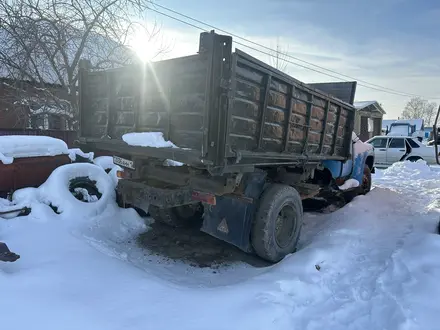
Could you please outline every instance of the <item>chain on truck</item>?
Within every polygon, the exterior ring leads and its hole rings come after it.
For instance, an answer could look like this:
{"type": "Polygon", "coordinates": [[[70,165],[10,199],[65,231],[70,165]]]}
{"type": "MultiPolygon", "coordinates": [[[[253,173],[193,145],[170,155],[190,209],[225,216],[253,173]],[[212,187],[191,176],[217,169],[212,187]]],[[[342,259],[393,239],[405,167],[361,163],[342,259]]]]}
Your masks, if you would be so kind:
{"type": "MultiPolygon", "coordinates": [[[[213,32],[200,34],[199,51],[196,55],[102,71],[91,70],[86,61],[82,62],[80,74],[80,148],[87,151],[101,150],[114,154],[114,162],[124,168],[116,190],[123,202],[148,211],[155,220],[174,226],[197,226],[204,232],[272,262],[277,262],[296,250],[303,222],[303,201],[315,198],[351,198],[358,194],[365,194],[370,190],[374,159],[373,146],[361,142],[353,132],[355,109],[352,104],[301,82],[237,49],[232,52],[232,37],[217,34],[213,32]],[[129,132],[162,132],[165,139],[172,142],[180,148],[129,145],[121,138],[129,132]],[[167,160],[179,162],[184,166],[168,166],[167,160]]],[[[354,81],[351,95],[353,99],[356,83],[354,81]]]]}

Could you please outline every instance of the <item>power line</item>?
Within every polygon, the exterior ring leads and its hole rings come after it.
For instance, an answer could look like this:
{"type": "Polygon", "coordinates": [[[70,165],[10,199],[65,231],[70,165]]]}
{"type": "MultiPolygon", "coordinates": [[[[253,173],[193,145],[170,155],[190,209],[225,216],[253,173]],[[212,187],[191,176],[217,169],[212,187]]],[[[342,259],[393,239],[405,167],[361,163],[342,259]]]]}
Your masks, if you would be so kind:
{"type": "MultiPolygon", "coordinates": [[[[336,71],[329,69],[323,67],[301,59],[288,54],[282,54],[287,57],[307,64],[326,71],[357,81],[359,86],[361,86],[382,92],[383,92],[400,96],[411,97],[421,97],[427,99],[440,99],[438,98],[430,97],[428,98],[421,95],[403,92],[378,85],[340,73],[336,71]]],[[[265,49],[272,52],[277,52],[276,50],[230,32],[215,26],[194,18],[153,2],[148,1],[153,5],[198,23],[227,34],[233,37],[265,49]]],[[[148,9],[152,11],[187,25],[203,31],[208,32],[208,30],[192,23],[152,8],[148,9]]],[[[312,68],[286,59],[285,62],[334,78],[343,81],[347,81],[346,79],[312,68]]],[[[272,57],[274,57],[274,55],[251,46],[244,44],[234,40],[236,44],[272,57]]]]}
{"type": "MultiPolygon", "coordinates": [[[[427,98],[421,95],[398,91],[393,89],[378,85],[337,72],[301,59],[293,56],[289,54],[283,54],[285,56],[307,64],[329,72],[357,81],[358,85],[380,91],[384,92],[388,91],[392,94],[403,96],[413,96],[427,98]],[[367,84],[372,86],[367,86],[363,84],[367,84]],[[378,88],[370,87],[374,86],[378,88]]],[[[209,27],[227,34],[231,36],[255,45],[268,50],[272,52],[277,52],[276,50],[230,32],[192,17],[181,13],[174,10],[153,2],[149,1],[152,4],[160,8],[164,9],[173,13],[209,27]]],[[[286,62],[323,74],[343,81],[348,81],[338,77],[324,73],[326,72],[318,71],[314,70],[308,67],[299,65],[298,63],[294,63],[286,60],[286,62]]],[[[233,42],[243,46],[263,53],[264,54],[274,57],[274,54],[268,54],[254,48],[241,44],[236,41],[233,42]]],[[[156,10],[155,10],[154,11],[160,14],[165,14],[156,10]]],[[[178,20],[186,24],[190,22],[178,20]]],[[[427,99],[439,99],[430,97],[427,99]]],[[[205,31],[206,30],[199,27],[196,27],[205,31]]],[[[168,15],[164,15],[173,18],[175,18],[168,15]]]]}

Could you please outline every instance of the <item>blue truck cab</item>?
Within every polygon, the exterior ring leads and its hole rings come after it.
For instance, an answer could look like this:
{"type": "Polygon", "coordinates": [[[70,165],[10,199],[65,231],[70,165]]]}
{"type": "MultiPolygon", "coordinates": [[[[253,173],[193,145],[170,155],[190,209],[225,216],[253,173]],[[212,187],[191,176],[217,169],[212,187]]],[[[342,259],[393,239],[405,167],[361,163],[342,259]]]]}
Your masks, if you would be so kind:
{"type": "Polygon", "coordinates": [[[374,173],[374,148],[371,144],[361,141],[357,135],[353,132],[352,135],[351,154],[351,158],[344,162],[340,161],[327,160],[323,161],[323,166],[329,170],[334,180],[343,184],[338,185],[338,189],[348,192],[357,189],[362,191],[365,190],[369,190],[371,186],[371,173],[374,173]]]}

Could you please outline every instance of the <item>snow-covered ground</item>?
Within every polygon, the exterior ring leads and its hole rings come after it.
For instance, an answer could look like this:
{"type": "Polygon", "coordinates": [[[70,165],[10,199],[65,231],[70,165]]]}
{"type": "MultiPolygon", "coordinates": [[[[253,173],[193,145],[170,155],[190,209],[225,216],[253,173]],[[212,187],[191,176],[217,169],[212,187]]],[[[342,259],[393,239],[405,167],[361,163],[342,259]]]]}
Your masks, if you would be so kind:
{"type": "MultiPolygon", "coordinates": [[[[259,329],[439,329],[440,263],[440,235],[434,234],[439,219],[440,173],[421,163],[398,163],[384,171],[378,171],[373,177],[375,187],[368,195],[356,197],[350,204],[330,214],[307,214],[298,252],[275,265],[258,269],[241,262],[215,269],[193,267],[182,262],[170,262],[138,246],[135,239],[147,228],[134,211],[118,209],[110,200],[108,207],[97,215],[75,207],[65,208],[61,215],[57,215],[46,205],[35,202],[30,216],[0,221],[0,240],[8,243],[10,248],[22,256],[17,262],[0,264],[0,329],[16,330],[33,329],[55,330],[174,329],[206,330],[259,329]]],[[[66,202],[62,195],[57,200],[62,204],[66,202]]]]}

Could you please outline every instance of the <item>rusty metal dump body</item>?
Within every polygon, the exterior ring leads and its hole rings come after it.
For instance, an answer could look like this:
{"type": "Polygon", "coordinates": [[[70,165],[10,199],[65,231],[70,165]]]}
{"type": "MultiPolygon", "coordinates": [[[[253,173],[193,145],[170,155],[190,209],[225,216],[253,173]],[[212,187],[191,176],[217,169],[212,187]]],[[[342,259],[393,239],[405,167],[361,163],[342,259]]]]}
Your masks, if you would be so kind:
{"type": "Polygon", "coordinates": [[[194,166],[208,168],[219,173],[238,171],[245,166],[300,165],[307,163],[317,163],[323,160],[346,160],[349,156],[351,136],[354,123],[355,109],[351,104],[344,102],[297,80],[239,50],[232,52],[232,38],[211,33],[201,33],[198,55],[162,61],[143,66],[134,66],[105,71],[81,70],[80,81],[80,141],[83,148],[99,149],[140,158],[172,159],[194,166]],[[164,132],[164,137],[179,146],[190,150],[163,148],[135,147],[127,145],[120,137],[127,132],[164,132]]]}

